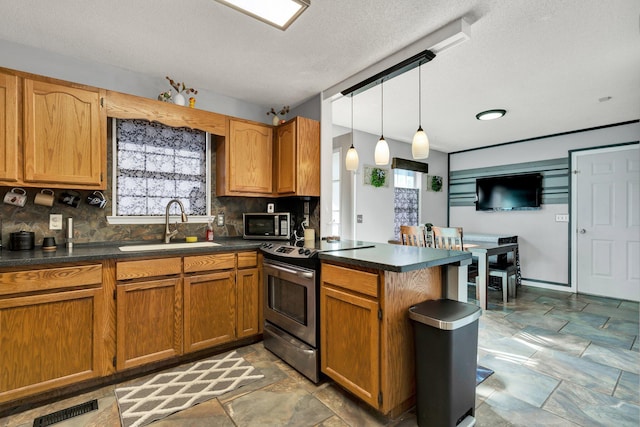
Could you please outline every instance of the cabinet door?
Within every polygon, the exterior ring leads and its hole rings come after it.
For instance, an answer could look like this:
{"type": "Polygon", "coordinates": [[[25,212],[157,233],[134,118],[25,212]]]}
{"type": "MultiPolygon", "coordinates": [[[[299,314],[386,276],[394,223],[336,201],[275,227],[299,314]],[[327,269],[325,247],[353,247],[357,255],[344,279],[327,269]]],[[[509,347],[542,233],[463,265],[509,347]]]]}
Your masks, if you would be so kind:
{"type": "Polygon", "coordinates": [[[102,189],[106,188],[106,114],[101,105],[101,91],[91,90],[55,84],[24,78],[24,183],[43,184],[54,187],[89,188],[102,189]]]}
{"type": "Polygon", "coordinates": [[[230,120],[229,142],[229,166],[228,171],[229,191],[234,192],[261,193],[268,194],[272,193],[272,165],[273,151],[272,130],[269,126],[230,120]]]}
{"type": "Polygon", "coordinates": [[[17,77],[11,75],[0,73],[0,182],[6,182],[9,184],[18,180],[18,130],[17,77]]]}
{"type": "Polygon", "coordinates": [[[235,339],[236,300],[235,281],[235,270],[231,270],[208,274],[198,275],[184,278],[184,344],[185,352],[190,352],[229,342],[235,339]]]}
{"type": "Polygon", "coordinates": [[[339,384],[375,408],[380,408],[378,401],[380,389],[380,325],[378,317],[378,301],[322,284],[321,289],[320,317],[321,321],[321,370],[339,384]]]}
{"type": "Polygon", "coordinates": [[[122,284],[117,284],[117,360],[116,365],[119,370],[141,365],[151,362],[177,356],[182,353],[182,300],[181,279],[177,278],[122,284]]]}
{"type": "Polygon", "coordinates": [[[238,338],[254,335],[261,333],[263,324],[262,317],[262,296],[260,282],[260,270],[257,268],[237,270],[237,290],[238,294],[237,299],[238,313],[237,322],[238,338]]]}
{"type": "Polygon", "coordinates": [[[320,196],[320,123],[314,120],[301,117],[297,117],[297,130],[296,128],[297,138],[296,163],[297,168],[296,195],[301,196],[320,196]]]}
{"type": "Polygon", "coordinates": [[[96,377],[101,376],[101,359],[104,355],[101,337],[104,321],[102,288],[95,288],[29,296],[0,299],[0,402],[18,398],[96,377]]]}
{"type": "Polygon", "coordinates": [[[296,159],[296,121],[295,119],[276,128],[275,153],[275,157],[276,165],[274,169],[275,181],[276,188],[275,192],[279,194],[295,193],[296,189],[296,174],[297,170],[296,159]]]}

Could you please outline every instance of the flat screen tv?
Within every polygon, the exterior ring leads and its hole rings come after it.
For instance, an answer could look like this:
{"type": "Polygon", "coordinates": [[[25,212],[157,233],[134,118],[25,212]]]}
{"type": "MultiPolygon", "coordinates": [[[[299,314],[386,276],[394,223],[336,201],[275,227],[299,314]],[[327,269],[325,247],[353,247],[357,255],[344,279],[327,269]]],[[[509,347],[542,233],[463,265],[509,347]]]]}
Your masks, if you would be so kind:
{"type": "Polygon", "coordinates": [[[542,175],[537,173],[532,174],[527,174],[478,178],[476,181],[476,211],[485,211],[520,210],[534,209],[539,208],[541,204],[542,194],[542,175]]]}

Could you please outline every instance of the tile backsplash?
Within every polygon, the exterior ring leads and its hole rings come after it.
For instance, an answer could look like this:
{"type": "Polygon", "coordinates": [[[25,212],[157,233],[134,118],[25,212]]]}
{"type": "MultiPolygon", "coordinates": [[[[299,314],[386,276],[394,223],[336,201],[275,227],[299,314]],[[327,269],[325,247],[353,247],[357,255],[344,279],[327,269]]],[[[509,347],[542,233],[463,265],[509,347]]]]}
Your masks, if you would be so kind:
{"type": "MultiPolygon", "coordinates": [[[[9,233],[23,230],[35,232],[35,246],[41,245],[43,237],[54,236],[58,245],[64,244],[65,230],[49,230],[49,214],[63,214],[63,227],[68,217],[74,217],[74,238],[76,243],[89,243],[119,241],[161,240],[164,235],[164,224],[140,224],[112,225],[107,222],[106,216],[111,213],[111,190],[103,192],[108,200],[104,210],[87,204],[86,199],[92,191],[79,191],[82,200],[76,209],[58,202],[58,197],[63,190],[55,189],[55,201],[52,207],[33,204],[34,196],[42,190],[38,188],[27,188],[27,202],[23,208],[0,202],[0,222],[3,246],[8,246],[9,233]]],[[[299,198],[214,197],[212,199],[212,214],[225,213],[225,226],[214,225],[214,236],[241,236],[243,231],[242,226],[242,212],[266,212],[268,203],[275,203],[276,211],[292,212],[292,222],[297,225],[301,220],[303,212],[303,200],[299,198]]],[[[201,239],[205,237],[206,223],[188,223],[178,223],[178,231],[177,240],[191,234],[201,239]]],[[[310,202],[311,226],[317,230],[319,222],[319,198],[305,198],[310,202]]],[[[0,199],[9,191],[12,187],[0,187],[0,199]]]]}

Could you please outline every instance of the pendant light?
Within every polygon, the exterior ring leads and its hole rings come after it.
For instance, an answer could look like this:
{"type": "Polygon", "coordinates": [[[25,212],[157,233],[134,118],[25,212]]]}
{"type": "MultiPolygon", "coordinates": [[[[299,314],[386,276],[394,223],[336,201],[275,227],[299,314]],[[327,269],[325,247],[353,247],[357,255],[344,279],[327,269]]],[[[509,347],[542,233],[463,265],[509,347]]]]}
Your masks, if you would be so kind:
{"type": "Polygon", "coordinates": [[[421,126],[421,65],[419,65],[419,90],[418,94],[419,98],[419,127],[414,136],[412,142],[412,155],[414,159],[424,159],[428,158],[429,154],[429,142],[428,138],[426,134],[423,130],[421,126]]]}
{"type": "Polygon", "coordinates": [[[383,129],[384,121],[383,114],[384,106],[383,85],[383,81],[381,81],[381,136],[379,140],[376,145],[374,155],[376,165],[387,165],[389,162],[390,153],[389,152],[389,147],[383,135],[383,129]]]}
{"type": "Polygon", "coordinates": [[[358,168],[359,160],[357,152],[353,144],[354,137],[353,122],[353,94],[351,94],[351,147],[348,149],[345,161],[347,171],[356,171],[358,168]]]}

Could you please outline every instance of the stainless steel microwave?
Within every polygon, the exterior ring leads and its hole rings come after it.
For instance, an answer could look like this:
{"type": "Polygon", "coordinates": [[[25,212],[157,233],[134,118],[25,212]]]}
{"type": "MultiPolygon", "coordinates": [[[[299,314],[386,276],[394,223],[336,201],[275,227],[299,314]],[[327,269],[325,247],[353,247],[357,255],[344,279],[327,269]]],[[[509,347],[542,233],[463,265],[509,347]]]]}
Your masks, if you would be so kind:
{"type": "Polygon", "coordinates": [[[291,236],[290,213],[243,213],[243,238],[248,239],[283,240],[289,240],[291,236]]]}

